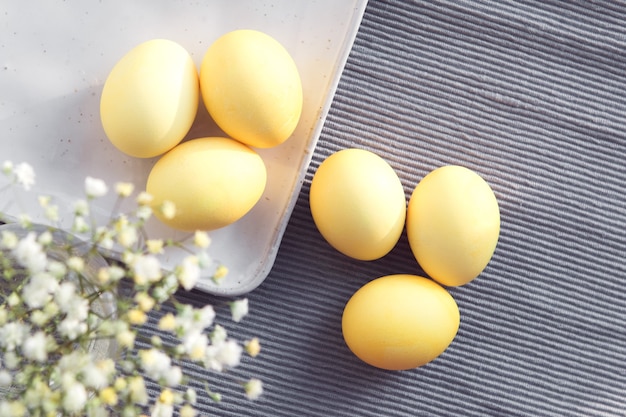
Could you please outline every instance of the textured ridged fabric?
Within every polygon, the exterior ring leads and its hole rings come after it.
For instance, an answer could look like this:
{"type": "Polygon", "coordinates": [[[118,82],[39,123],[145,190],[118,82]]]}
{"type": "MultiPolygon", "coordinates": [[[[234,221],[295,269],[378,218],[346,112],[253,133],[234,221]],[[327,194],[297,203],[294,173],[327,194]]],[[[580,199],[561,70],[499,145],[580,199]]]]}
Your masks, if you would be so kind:
{"type": "MultiPolygon", "coordinates": [[[[626,4],[615,1],[370,1],[274,266],[265,283],[248,295],[251,313],[240,324],[228,327],[241,340],[257,335],[263,344],[261,354],[230,373],[236,380],[257,377],[265,383],[265,395],[255,403],[245,399],[236,385],[196,368],[189,370],[225,396],[219,405],[202,396],[197,407],[208,416],[626,416],[626,4]],[[461,325],[457,337],[443,355],[422,368],[400,372],[381,371],[362,363],[347,349],[341,334],[341,313],[346,302],[357,289],[378,276],[397,273],[422,274],[409,249],[405,234],[391,254],[375,262],[353,261],[333,250],[316,231],[308,207],[308,189],[315,169],[331,152],[350,147],[369,149],[386,159],[398,173],[408,197],[419,180],[431,170],[446,164],[460,164],[477,171],[491,185],[500,203],[502,230],[494,257],[484,272],[470,284],[450,290],[461,310],[461,325]]],[[[224,301],[195,291],[180,297],[196,303],[219,303],[224,301]]]]}

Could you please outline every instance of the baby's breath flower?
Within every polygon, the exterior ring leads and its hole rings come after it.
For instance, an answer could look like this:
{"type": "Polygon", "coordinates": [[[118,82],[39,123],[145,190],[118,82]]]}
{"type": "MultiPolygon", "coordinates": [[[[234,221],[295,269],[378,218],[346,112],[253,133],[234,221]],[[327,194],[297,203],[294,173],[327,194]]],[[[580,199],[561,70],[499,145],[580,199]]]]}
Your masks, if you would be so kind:
{"type": "Polygon", "coordinates": [[[175,217],[176,213],[176,207],[174,203],[170,201],[167,200],[163,202],[159,208],[161,213],[165,219],[171,219],[175,217]]]}
{"type": "Polygon", "coordinates": [[[106,184],[103,180],[91,177],[87,177],[85,180],[85,192],[88,198],[98,198],[104,196],[108,192],[108,188],[106,184]]]}
{"type": "Polygon", "coordinates": [[[158,323],[158,327],[160,330],[167,331],[172,331],[175,329],[176,325],[176,318],[172,313],[168,313],[162,317],[161,318],[158,323]]]}
{"type": "Polygon", "coordinates": [[[146,292],[140,292],[135,295],[134,299],[137,304],[138,308],[142,311],[147,313],[152,310],[156,303],[156,301],[146,292]]]}
{"type": "Polygon", "coordinates": [[[88,216],[90,211],[89,208],[89,203],[85,200],[81,199],[74,201],[73,209],[74,215],[79,216],[88,216]]]}
{"type": "Polygon", "coordinates": [[[205,249],[210,245],[211,241],[211,240],[208,234],[204,231],[196,231],[194,234],[194,245],[198,247],[198,248],[205,249]]]}
{"type": "Polygon", "coordinates": [[[13,377],[12,377],[11,373],[4,369],[3,369],[1,370],[0,371],[0,387],[2,387],[6,388],[10,386],[12,382],[13,377]]]}
{"type": "Polygon", "coordinates": [[[115,406],[118,402],[118,396],[115,389],[112,387],[107,387],[100,391],[99,398],[105,405],[110,406],[115,406]]]}
{"type": "Polygon", "coordinates": [[[180,417],[196,417],[197,415],[197,411],[191,405],[187,404],[185,404],[180,410],[180,417]]]}
{"type": "Polygon", "coordinates": [[[153,196],[147,192],[145,191],[141,191],[137,197],[137,201],[138,205],[143,206],[145,206],[150,205],[153,200],[153,196]]]}
{"type": "Polygon", "coordinates": [[[116,341],[122,348],[131,349],[134,347],[135,339],[135,333],[130,330],[127,329],[123,331],[116,333],[116,341]]]}
{"type": "Polygon", "coordinates": [[[18,221],[19,225],[25,229],[30,229],[33,225],[32,219],[30,215],[26,213],[20,213],[18,216],[18,221]]]}
{"type": "Polygon", "coordinates": [[[200,270],[197,257],[191,255],[184,258],[178,270],[177,277],[181,285],[185,290],[189,290],[193,289],[199,279],[200,275],[200,270]]]}
{"type": "Polygon", "coordinates": [[[141,310],[137,309],[132,309],[128,311],[127,316],[130,324],[135,325],[144,325],[147,320],[147,316],[145,312],[141,310]]]}
{"type": "Polygon", "coordinates": [[[5,229],[2,233],[0,244],[2,248],[9,249],[9,250],[14,249],[19,241],[17,236],[14,232],[6,230],[5,229]]]}
{"type": "Polygon", "coordinates": [[[245,342],[244,347],[246,351],[251,357],[255,357],[260,353],[261,347],[259,340],[257,337],[255,337],[245,342]]]}
{"type": "Polygon", "coordinates": [[[36,234],[33,232],[29,232],[27,236],[18,242],[13,250],[13,255],[18,263],[29,270],[32,273],[36,273],[44,270],[47,263],[47,257],[41,245],[36,240],[36,234]]]}
{"type": "Polygon", "coordinates": [[[67,261],[67,265],[70,270],[80,273],[84,270],[85,266],[85,262],[84,258],[77,256],[71,256],[67,261]]]}
{"type": "Polygon", "coordinates": [[[164,243],[165,242],[161,239],[149,239],[145,242],[149,253],[154,254],[159,254],[163,253],[164,243]]]}
{"type": "Polygon", "coordinates": [[[27,192],[34,185],[35,181],[35,172],[31,165],[27,163],[23,162],[13,168],[13,173],[15,177],[15,182],[23,187],[27,192]]]}
{"type": "Polygon", "coordinates": [[[228,269],[227,267],[223,265],[219,265],[216,270],[212,277],[213,281],[218,282],[225,278],[228,273],[228,269]]]}
{"type": "Polygon", "coordinates": [[[263,392],[262,382],[258,379],[252,378],[244,385],[245,393],[247,398],[251,400],[255,400],[259,398],[263,392]]]}
{"type": "Polygon", "coordinates": [[[140,220],[145,221],[149,219],[152,215],[153,211],[151,207],[147,206],[139,206],[136,212],[136,217],[140,220]]]}
{"type": "Polygon", "coordinates": [[[134,186],[132,183],[124,182],[119,182],[115,184],[115,191],[117,195],[123,198],[129,197],[132,193],[134,190],[134,186]]]}
{"type": "Polygon", "coordinates": [[[59,220],[59,207],[56,205],[50,205],[46,207],[45,206],[44,213],[45,216],[49,221],[56,222],[59,220]]]}
{"type": "Polygon", "coordinates": [[[2,167],[2,171],[4,175],[9,176],[11,176],[13,172],[14,166],[13,162],[9,160],[5,160],[3,163],[2,167]]]}
{"type": "Polygon", "coordinates": [[[72,226],[72,231],[79,234],[87,233],[90,229],[88,222],[86,221],[84,217],[76,215],[74,218],[72,226]]]}
{"type": "Polygon", "coordinates": [[[44,362],[47,360],[48,356],[46,348],[47,344],[47,336],[41,331],[39,331],[34,334],[29,336],[24,342],[22,347],[22,351],[25,357],[28,359],[39,362],[44,362]]]}
{"type": "Polygon", "coordinates": [[[64,393],[62,405],[64,410],[69,414],[73,414],[78,412],[83,409],[88,397],[87,391],[84,386],[80,382],[74,381],[73,383],[67,384],[68,386],[64,387],[64,393]]]}
{"type": "Polygon", "coordinates": [[[248,300],[249,299],[245,298],[229,303],[233,322],[239,322],[247,315],[249,310],[248,307],[248,300]]]}
{"type": "Polygon", "coordinates": [[[139,285],[144,285],[148,283],[159,281],[162,277],[162,272],[160,262],[154,255],[141,255],[134,258],[133,266],[134,282],[139,285]]]}
{"type": "Polygon", "coordinates": [[[37,241],[43,246],[47,246],[51,244],[53,240],[52,232],[48,231],[44,231],[38,236],[37,241]]]}

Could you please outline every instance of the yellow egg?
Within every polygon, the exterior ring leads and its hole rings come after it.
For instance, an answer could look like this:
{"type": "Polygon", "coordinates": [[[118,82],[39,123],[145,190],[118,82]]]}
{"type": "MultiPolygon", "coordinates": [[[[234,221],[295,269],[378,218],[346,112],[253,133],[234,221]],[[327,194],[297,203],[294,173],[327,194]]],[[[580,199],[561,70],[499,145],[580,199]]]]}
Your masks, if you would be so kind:
{"type": "Polygon", "coordinates": [[[146,191],[153,196],[153,204],[156,216],[163,222],[173,228],[187,231],[202,230],[214,230],[228,225],[240,219],[257,203],[264,190],[266,182],[266,169],[263,161],[257,153],[247,146],[230,138],[210,137],[190,140],[182,143],[161,157],[152,168],[147,181],[146,191]],[[165,201],[173,202],[176,210],[174,218],[169,218],[159,209],[165,201]]]}
{"type": "Polygon", "coordinates": [[[121,151],[133,157],[147,158],[161,155],[179,143],[189,131],[197,113],[199,98],[199,82],[196,68],[188,52],[181,46],[173,41],[162,39],[154,39],[136,46],[118,61],[109,74],[102,91],[100,106],[101,121],[105,132],[110,141],[121,151]]]}
{"type": "Polygon", "coordinates": [[[482,272],[492,257],[498,240],[500,228],[500,216],[498,203],[494,194],[488,183],[476,173],[467,168],[459,166],[444,166],[433,171],[423,178],[415,188],[409,201],[407,216],[407,233],[410,246],[415,257],[422,268],[427,274],[441,284],[448,286],[458,286],[470,282],[482,272]]]}
{"type": "Polygon", "coordinates": [[[303,95],[301,81],[297,67],[289,53],[277,40],[262,32],[251,30],[236,30],[223,35],[210,46],[203,58],[200,71],[200,82],[202,97],[209,113],[220,128],[229,136],[253,147],[264,148],[274,147],[288,139],[295,129],[300,118],[303,101],[303,95]]]}
{"type": "Polygon", "coordinates": [[[406,198],[401,182],[392,167],[379,156],[369,151],[358,149],[344,149],[328,157],[318,168],[311,182],[309,201],[313,219],[322,236],[336,249],[346,255],[359,260],[375,260],[387,254],[396,244],[403,230],[406,216],[406,198]]]}
{"type": "Polygon", "coordinates": [[[362,287],[351,297],[344,309],[342,320],[343,337],[350,350],[363,361],[375,367],[390,370],[405,370],[421,366],[433,360],[445,351],[454,339],[460,324],[460,315],[458,307],[452,296],[442,287],[430,279],[413,275],[398,274],[375,279],[362,287]]]}

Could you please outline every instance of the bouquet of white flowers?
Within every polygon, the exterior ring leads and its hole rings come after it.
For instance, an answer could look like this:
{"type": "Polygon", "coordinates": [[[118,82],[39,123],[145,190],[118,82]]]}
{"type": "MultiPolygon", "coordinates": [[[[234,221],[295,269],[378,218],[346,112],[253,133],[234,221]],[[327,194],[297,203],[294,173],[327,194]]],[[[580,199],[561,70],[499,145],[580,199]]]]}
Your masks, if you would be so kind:
{"type": "MultiPolygon", "coordinates": [[[[207,233],[199,231],[180,242],[148,239],[143,226],[153,213],[150,196],[146,192],[137,193],[133,210],[123,213],[113,213],[107,224],[97,224],[91,213],[91,203],[109,192],[107,184],[100,180],[88,177],[85,181],[85,197],[74,204],[72,230],[65,232],[56,227],[34,224],[26,213],[15,219],[0,219],[7,224],[0,226],[0,263],[2,272],[0,298],[0,416],[136,416],[150,413],[154,416],[172,416],[175,410],[183,417],[195,417],[196,392],[193,388],[182,389],[189,381],[180,364],[188,360],[217,373],[238,366],[243,352],[255,357],[261,348],[257,337],[240,343],[229,337],[225,328],[215,322],[216,312],[211,304],[198,308],[176,301],[176,292],[192,289],[211,261],[207,251],[211,241],[207,233]],[[172,337],[151,336],[146,348],[138,348],[135,342],[152,313],[166,303],[174,306],[173,313],[161,314],[157,324],[158,329],[172,337]],[[165,271],[158,256],[169,246],[175,246],[189,252],[180,264],[165,271]],[[146,377],[160,386],[160,393],[150,398],[146,388],[146,377]]],[[[35,182],[35,172],[29,164],[5,162],[1,170],[8,180],[7,187],[22,187],[28,191],[35,182]]],[[[40,196],[38,200],[49,225],[58,222],[59,210],[51,196],[40,196]]],[[[239,322],[249,311],[246,298],[228,302],[233,321],[239,322]]],[[[255,400],[262,392],[261,380],[253,378],[241,383],[245,396],[255,400]]],[[[114,190],[119,200],[130,199],[134,192],[132,183],[117,183],[114,190]]],[[[218,281],[228,272],[225,266],[213,268],[213,279],[218,281]]],[[[167,203],[157,209],[173,215],[175,207],[167,203]]],[[[220,395],[206,386],[206,395],[219,402],[220,395]]]]}

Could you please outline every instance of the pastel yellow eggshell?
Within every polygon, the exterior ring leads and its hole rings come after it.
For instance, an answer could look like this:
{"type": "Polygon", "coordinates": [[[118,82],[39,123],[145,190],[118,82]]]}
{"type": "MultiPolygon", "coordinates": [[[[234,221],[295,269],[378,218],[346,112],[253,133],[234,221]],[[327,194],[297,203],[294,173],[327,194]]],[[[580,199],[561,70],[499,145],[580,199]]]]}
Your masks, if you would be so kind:
{"type": "Polygon", "coordinates": [[[194,63],[188,52],[180,45],[172,41],[163,39],[154,39],[136,46],[118,61],[109,74],[103,87],[100,104],[101,122],[107,137],[119,150],[133,157],[147,158],[161,155],[179,143],[189,131],[196,115],[200,96],[198,74],[194,63]]]}
{"type": "Polygon", "coordinates": [[[264,162],[256,152],[247,146],[230,138],[213,137],[188,140],[177,146],[161,157],[152,168],[147,181],[146,191],[153,196],[153,204],[156,216],[164,223],[173,228],[188,231],[217,229],[233,223],[241,218],[255,206],[264,191],[267,176],[264,162]],[[166,200],[174,203],[177,212],[173,218],[166,218],[159,209],[166,200]]]}
{"type": "Polygon", "coordinates": [[[289,53],[279,42],[267,34],[253,30],[236,30],[221,36],[210,46],[203,58],[200,70],[200,80],[201,92],[206,108],[218,126],[229,136],[253,147],[268,148],[276,146],[287,140],[296,128],[302,112],[303,94],[300,76],[296,65],[289,53]]]}
{"type": "Polygon", "coordinates": [[[438,168],[424,177],[415,188],[409,201],[407,216],[407,233],[410,246],[419,264],[427,274],[442,285],[457,286],[470,282],[482,272],[489,262],[495,250],[500,230],[500,216],[498,203],[492,190],[486,181],[476,173],[465,167],[451,165],[438,168]]]}
{"type": "Polygon", "coordinates": [[[313,219],[319,231],[331,246],[346,255],[359,260],[375,260],[387,254],[396,244],[403,230],[406,216],[406,199],[401,182],[392,167],[384,160],[372,152],[360,149],[344,149],[333,154],[320,164],[311,182],[309,201],[313,219]]]}
{"type": "Polygon", "coordinates": [[[345,306],[342,318],[342,330],[344,339],[349,348],[358,358],[375,367],[390,370],[405,370],[415,368],[430,362],[442,354],[452,342],[456,335],[460,324],[460,315],[458,307],[452,296],[442,287],[430,279],[413,275],[399,274],[386,276],[373,280],[362,287],[353,295],[345,306]]]}

